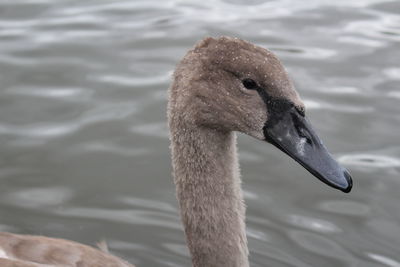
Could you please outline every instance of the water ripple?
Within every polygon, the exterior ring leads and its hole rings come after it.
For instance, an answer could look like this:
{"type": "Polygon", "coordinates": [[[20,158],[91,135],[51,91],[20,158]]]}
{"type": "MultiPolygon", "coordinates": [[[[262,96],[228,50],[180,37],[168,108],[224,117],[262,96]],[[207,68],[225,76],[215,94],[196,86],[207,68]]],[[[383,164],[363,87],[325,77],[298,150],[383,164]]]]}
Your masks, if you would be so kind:
{"type": "Polygon", "coordinates": [[[168,125],[164,122],[158,122],[156,123],[150,123],[146,124],[146,123],[135,126],[134,125],[131,129],[132,132],[148,136],[160,137],[165,139],[169,137],[167,126],[168,125]]]}
{"type": "Polygon", "coordinates": [[[132,75],[128,76],[122,76],[117,74],[115,75],[110,74],[102,75],[89,76],[88,78],[95,81],[99,81],[101,82],[114,84],[122,86],[144,86],[164,84],[168,82],[170,79],[170,74],[169,72],[159,76],[143,77],[133,77],[132,75]]]}
{"type": "Polygon", "coordinates": [[[386,155],[364,154],[353,154],[351,155],[345,155],[338,157],[338,161],[344,164],[362,167],[375,168],[399,167],[400,167],[400,159],[392,157],[386,155]]]}
{"type": "MultiPolygon", "coordinates": [[[[189,256],[187,246],[181,244],[169,243],[164,243],[163,246],[170,252],[171,252],[176,255],[187,257],[189,256]]],[[[174,265],[172,266],[176,266],[178,265],[174,265]]]]}
{"type": "Polygon", "coordinates": [[[62,209],[62,211],[54,210],[53,212],[61,216],[70,216],[108,221],[130,224],[138,225],[155,226],[164,228],[168,228],[176,230],[181,230],[180,222],[179,218],[176,214],[172,214],[165,212],[146,210],[134,210],[128,209],[124,210],[120,209],[91,208],[82,207],[67,207],[62,209]]]}
{"type": "Polygon", "coordinates": [[[348,43],[354,44],[358,46],[361,45],[369,47],[378,48],[386,46],[384,45],[386,44],[379,40],[375,40],[371,38],[362,37],[350,36],[342,36],[338,38],[338,40],[339,42],[348,43]]]}
{"type": "Polygon", "coordinates": [[[384,264],[385,266],[394,267],[400,267],[400,262],[394,259],[390,258],[389,257],[378,254],[372,253],[367,253],[367,256],[372,259],[376,261],[377,262],[384,264]]]}
{"type": "Polygon", "coordinates": [[[400,91],[390,91],[387,93],[387,97],[391,98],[395,98],[400,99],[400,91]]]}
{"type": "Polygon", "coordinates": [[[383,70],[384,75],[385,75],[390,79],[396,80],[400,80],[400,68],[392,67],[394,68],[387,68],[383,70]]]}
{"type": "Polygon", "coordinates": [[[4,63],[8,65],[14,65],[23,67],[27,67],[31,66],[37,68],[40,66],[44,68],[48,67],[49,69],[54,68],[54,65],[64,66],[65,67],[71,65],[74,67],[81,67],[90,68],[96,70],[102,70],[105,68],[105,64],[102,64],[98,62],[93,61],[89,62],[81,58],[73,57],[66,58],[60,57],[49,57],[45,55],[42,56],[39,64],[37,61],[37,59],[29,57],[25,55],[20,55],[17,53],[10,55],[0,55],[0,63],[4,63]]]}
{"type": "Polygon", "coordinates": [[[337,94],[341,95],[354,94],[359,94],[363,91],[360,88],[352,86],[333,86],[335,87],[330,87],[319,89],[325,93],[330,94],[337,94]]]}
{"type": "Polygon", "coordinates": [[[290,236],[293,241],[303,248],[318,255],[324,256],[328,258],[332,258],[336,259],[341,262],[345,261],[349,261],[352,257],[350,253],[339,244],[333,240],[324,236],[312,233],[300,231],[290,231],[290,236]]]}
{"type": "Polygon", "coordinates": [[[16,2],[17,1],[11,0],[2,0],[2,5],[17,5],[34,4],[49,4],[53,2],[52,0],[20,0],[16,2]]]}
{"type": "Polygon", "coordinates": [[[22,87],[10,87],[3,91],[4,94],[12,95],[31,96],[37,97],[52,98],[64,100],[79,101],[86,101],[90,99],[95,91],[89,89],[73,88],[44,88],[22,87]]]}
{"type": "Polygon", "coordinates": [[[150,150],[146,148],[140,148],[136,147],[132,148],[121,146],[104,141],[100,142],[86,142],[86,143],[71,147],[69,150],[72,153],[83,153],[81,152],[90,153],[98,153],[100,152],[105,153],[109,153],[117,155],[133,157],[134,156],[143,156],[147,154],[152,154],[150,150]]]}
{"type": "Polygon", "coordinates": [[[70,26],[83,24],[88,25],[92,24],[95,25],[101,25],[107,22],[105,18],[103,17],[91,14],[78,14],[80,15],[76,15],[68,17],[54,17],[45,19],[40,21],[41,25],[47,25],[45,26],[51,25],[51,26],[55,25],[60,26],[68,26],[67,28],[71,27],[70,26]]]}
{"type": "Polygon", "coordinates": [[[326,59],[334,56],[338,53],[334,50],[332,50],[315,47],[299,47],[293,48],[281,46],[279,47],[271,47],[269,48],[273,51],[287,52],[289,54],[293,54],[297,58],[305,58],[315,60],[317,60],[326,59]]]}
{"type": "Polygon", "coordinates": [[[75,131],[79,128],[79,124],[73,123],[75,124],[57,124],[49,125],[51,124],[38,125],[20,126],[5,124],[0,124],[0,134],[12,135],[20,137],[41,138],[49,138],[61,136],[71,133],[75,131]]]}
{"type": "Polygon", "coordinates": [[[332,104],[321,101],[317,101],[309,99],[306,99],[303,101],[307,109],[322,109],[331,110],[336,112],[347,113],[369,113],[375,111],[374,107],[368,106],[356,106],[352,105],[336,104],[338,103],[332,104]]]}
{"type": "Polygon", "coordinates": [[[116,198],[117,202],[130,205],[132,207],[140,207],[145,209],[162,210],[160,211],[178,212],[175,207],[168,203],[158,201],[154,200],[138,198],[139,197],[125,196],[120,196],[116,198]]]}
{"type": "Polygon", "coordinates": [[[374,39],[379,39],[381,43],[385,40],[390,41],[400,41],[400,20],[399,16],[395,15],[391,15],[387,13],[383,13],[381,14],[376,14],[377,16],[373,19],[368,20],[356,21],[349,23],[344,29],[345,32],[354,33],[357,35],[361,34],[367,37],[371,37],[374,39]]]}
{"type": "Polygon", "coordinates": [[[31,208],[52,207],[67,203],[73,196],[73,192],[70,188],[62,187],[47,187],[45,188],[34,188],[24,189],[12,192],[7,193],[2,196],[2,202],[7,203],[11,205],[26,208],[31,208]]]}
{"type": "Polygon", "coordinates": [[[290,214],[292,215],[288,215],[287,221],[291,224],[295,226],[310,230],[312,230],[316,232],[327,233],[335,233],[342,232],[342,230],[337,226],[331,222],[320,219],[312,218],[300,215],[290,214]]]}
{"type": "Polygon", "coordinates": [[[325,200],[319,203],[318,204],[318,208],[321,210],[326,211],[332,213],[347,215],[356,216],[368,216],[371,212],[371,208],[365,203],[357,202],[349,200],[325,200]]]}
{"type": "Polygon", "coordinates": [[[43,32],[33,37],[33,43],[42,43],[44,44],[49,43],[53,44],[58,43],[63,43],[67,41],[75,41],[73,42],[82,41],[86,41],[91,42],[86,38],[97,38],[104,37],[108,36],[108,32],[103,30],[71,30],[67,32],[57,31],[43,32]]]}
{"type": "Polygon", "coordinates": [[[253,238],[260,241],[266,242],[270,241],[270,239],[266,233],[262,231],[253,229],[251,227],[247,227],[246,233],[249,238],[253,238]]]}
{"type": "Polygon", "coordinates": [[[125,103],[109,103],[100,105],[82,114],[79,118],[69,122],[61,123],[48,123],[28,125],[22,125],[0,124],[0,134],[14,135],[19,137],[42,138],[53,138],[62,136],[73,133],[86,126],[95,123],[123,119],[129,116],[135,112],[137,108],[134,102],[127,102],[125,103]]]}

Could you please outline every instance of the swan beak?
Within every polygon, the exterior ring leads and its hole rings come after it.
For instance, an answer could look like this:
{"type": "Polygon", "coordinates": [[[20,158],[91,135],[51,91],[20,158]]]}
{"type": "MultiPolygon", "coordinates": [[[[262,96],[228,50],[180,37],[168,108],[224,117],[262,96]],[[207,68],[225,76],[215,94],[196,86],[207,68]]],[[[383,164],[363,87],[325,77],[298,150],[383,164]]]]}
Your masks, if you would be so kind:
{"type": "Polygon", "coordinates": [[[263,129],[266,140],[287,154],[299,163],[312,174],[320,180],[330,186],[346,193],[350,192],[352,187],[352,179],[348,171],[335,161],[315,132],[307,118],[292,106],[292,107],[273,117],[268,120],[263,129]]]}

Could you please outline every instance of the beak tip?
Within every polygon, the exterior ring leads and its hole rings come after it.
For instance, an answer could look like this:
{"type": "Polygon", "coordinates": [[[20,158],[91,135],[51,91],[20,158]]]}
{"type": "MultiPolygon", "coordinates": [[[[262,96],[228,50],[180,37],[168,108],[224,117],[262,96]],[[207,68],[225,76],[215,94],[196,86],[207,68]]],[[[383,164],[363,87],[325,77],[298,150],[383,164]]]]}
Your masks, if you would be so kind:
{"type": "Polygon", "coordinates": [[[343,170],[345,171],[343,173],[345,178],[347,182],[347,186],[340,189],[345,193],[349,193],[351,191],[353,184],[352,178],[350,174],[347,170],[343,170]]]}

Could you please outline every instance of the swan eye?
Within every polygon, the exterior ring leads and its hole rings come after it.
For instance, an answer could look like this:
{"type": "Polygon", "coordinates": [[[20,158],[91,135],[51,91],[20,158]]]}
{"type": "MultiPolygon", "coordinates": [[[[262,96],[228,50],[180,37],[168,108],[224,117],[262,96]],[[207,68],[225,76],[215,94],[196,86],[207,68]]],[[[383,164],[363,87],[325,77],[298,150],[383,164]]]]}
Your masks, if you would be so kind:
{"type": "Polygon", "coordinates": [[[247,78],[242,81],[244,87],[251,90],[254,89],[256,89],[258,87],[256,82],[254,80],[247,78]]]}

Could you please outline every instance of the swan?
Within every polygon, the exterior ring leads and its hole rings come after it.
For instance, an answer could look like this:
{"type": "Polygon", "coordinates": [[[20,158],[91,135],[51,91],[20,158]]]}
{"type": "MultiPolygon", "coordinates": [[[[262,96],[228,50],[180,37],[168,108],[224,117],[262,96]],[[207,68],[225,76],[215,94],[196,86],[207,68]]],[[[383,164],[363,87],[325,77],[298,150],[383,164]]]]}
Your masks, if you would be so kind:
{"type": "MultiPolygon", "coordinates": [[[[342,167],[334,160],[320,140],[305,115],[305,107],[280,61],[274,54],[265,49],[240,39],[228,37],[213,38],[208,37],[196,44],[177,65],[169,91],[168,114],[174,182],[187,242],[194,267],[249,267],[247,240],[245,232],[245,211],[236,146],[236,132],[241,132],[273,145],[294,159],[321,181],[332,187],[347,193],[352,189],[352,179],[348,171],[342,167]]],[[[116,266],[127,267],[132,265],[102,250],[70,241],[45,237],[0,233],[0,266],[13,267],[62,266],[116,266]]]]}

